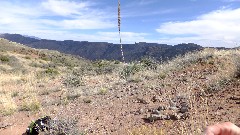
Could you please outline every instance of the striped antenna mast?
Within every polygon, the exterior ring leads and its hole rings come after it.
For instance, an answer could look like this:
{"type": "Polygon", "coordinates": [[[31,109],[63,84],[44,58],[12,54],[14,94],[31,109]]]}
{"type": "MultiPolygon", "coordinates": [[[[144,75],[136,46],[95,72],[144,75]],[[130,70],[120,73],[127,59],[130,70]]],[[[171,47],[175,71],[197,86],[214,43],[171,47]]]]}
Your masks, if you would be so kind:
{"type": "Polygon", "coordinates": [[[122,43],[121,38],[121,22],[120,9],[120,0],[118,0],[118,24],[119,36],[120,40],[121,52],[123,62],[125,62],[124,56],[122,43]]]}

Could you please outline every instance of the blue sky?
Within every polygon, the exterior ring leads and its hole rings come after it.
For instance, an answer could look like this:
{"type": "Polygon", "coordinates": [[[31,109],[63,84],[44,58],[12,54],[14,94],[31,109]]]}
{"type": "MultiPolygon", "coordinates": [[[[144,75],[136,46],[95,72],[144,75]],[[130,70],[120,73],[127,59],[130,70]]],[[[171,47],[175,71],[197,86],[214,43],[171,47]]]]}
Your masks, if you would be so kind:
{"type": "MultiPolygon", "coordinates": [[[[122,39],[123,43],[148,42],[163,43],[173,45],[180,43],[196,43],[205,46],[218,46],[231,47],[240,46],[240,0],[121,0],[121,17],[122,21],[121,28],[122,39]]],[[[93,41],[116,43],[119,42],[117,22],[117,0],[0,0],[0,33],[15,33],[47,39],[62,40],[93,41]]]]}

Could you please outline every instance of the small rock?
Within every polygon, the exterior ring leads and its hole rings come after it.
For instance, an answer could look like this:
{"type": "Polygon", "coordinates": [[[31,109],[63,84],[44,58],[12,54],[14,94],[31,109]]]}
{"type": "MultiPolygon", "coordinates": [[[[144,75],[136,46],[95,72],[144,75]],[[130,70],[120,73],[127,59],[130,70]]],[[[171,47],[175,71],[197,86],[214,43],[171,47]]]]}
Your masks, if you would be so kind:
{"type": "Polygon", "coordinates": [[[165,120],[170,120],[170,116],[168,115],[162,115],[162,118],[165,120]]]}
{"type": "Polygon", "coordinates": [[[169,110],[178,110],[178,108],[176,107],[169,107],[169,110]]]}
{"type": "Polygon", "coordinates": [[[180,108],[183,107],[188,107],[188,103],[186,102],[181,102],[180,104],[180,108]]]}
{"type": "Polygon", "coordinates": [[[145,99],[142,97],[137,97],[137,101],[140,103],[147,104],[151,103],[146,99],[145,99]]]}
{"type": "Polygon", "coordinates": [[[156,114],[159,115],[160,113],[160,111],[155,109],[152,111],[152,114],[156,114]]]}
{"type": "Polygon", "coordinates": [[[42,88],[46,86],[43,84],[39,84],[38,88],[39,87],[42,88]]]}
{"type": "Polygon", "coordinates": [[[182,113],[184,113],[188,112],[188,107],[186,106],[182,106],[180,109],[181,114],[182,113]]]}
{"type": "Polygon", "coordinates": [[[144,110],[142,108],[138,110],[133,114],[138,115],[145,113],[144,112],[144,110]]]}
{"type": "Polygon", "coordinates": [[[144,108],[143,110],[142,108],[138,110],[140,114],[144,113],[144,108]]]}
{"type": "Polygon", "coordinates": [[[157,110],[159,111],[166,110],[166,107],[164,106],[159,106],[157,110]]]}
{"type": "Polygon", "coordinates": [[[172,114],[170,115],[169,115],[171,120],[178,120],[182,118],[177,114],[172,114]]]}
{"type": "Polygon", "coordinates": [[[157,121],[158,120],[162,120],[166,118],[166,116],[164,115],[151,114],[147,116],[147,119],[151,122],[157,121]]]}

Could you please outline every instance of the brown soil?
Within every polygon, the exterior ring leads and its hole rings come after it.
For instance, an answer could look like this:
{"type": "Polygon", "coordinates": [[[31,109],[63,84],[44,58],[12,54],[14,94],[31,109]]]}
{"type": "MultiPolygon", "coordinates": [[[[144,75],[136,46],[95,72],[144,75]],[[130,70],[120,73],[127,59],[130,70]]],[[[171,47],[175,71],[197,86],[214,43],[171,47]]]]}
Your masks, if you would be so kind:
{"type": "MultiPolygon", "coordinates": [[[[71,117],[78,120],[79,129],[88,133],[89,134],[128,134],[135,128],[140,127],[144,125],[152,127],[162,128],[162,129],[171,127],[176,129],[173,131],[169,131],[165,134],[176,134],[179,124],[185,123],[186,130],[192,131],[199,124],[201,132],[206,124],[202,123],[212,124],[218,122],[230,121],[240,126],[240,80],[236,78],[227,84],[222,86],[215,91],[209,94],[205,94],[201,93],[201,89],[205,89],[209,86],[205,85],[211,82],[211,78],[218,73],[217,67],[211,64],[202,64],[200,63],[186,68],[182,70],[169,73],[165,79],[157,78],[145,78],[144,81],[132,82],[128,82],[116,84],[104,94],[97,94],[83,95],[66,105],[53,106],[47,106],[39,113],[18,112],[10,116],[0,116],[0,123],[10,124],[4,128],[0,128],[0,135],[20,135],[24,133],[30,121],[35,119],[44,114],[44,110],[50,112],[52,117],[56,116],[71,117]],[[191,95],[192,99],[187,100],[191,104],[190,117],[185,120],[162,120],[151,122],[145,119],[147,114],[149,114],[151,110],[160,106],[165,106],[169,105],[169,100],[174,98],[179,95],[183,96],[191,95]],[[153,100],[155,96],[161,98],[158,100],[153,100]],[[166,121],[172,124],[167,126],[166,121]],[[87,99],[90,103],[86,103],[87,99]]],[[[49,98],[58,98],[59,94],[58,92],[49,94],[49,98]]]]}

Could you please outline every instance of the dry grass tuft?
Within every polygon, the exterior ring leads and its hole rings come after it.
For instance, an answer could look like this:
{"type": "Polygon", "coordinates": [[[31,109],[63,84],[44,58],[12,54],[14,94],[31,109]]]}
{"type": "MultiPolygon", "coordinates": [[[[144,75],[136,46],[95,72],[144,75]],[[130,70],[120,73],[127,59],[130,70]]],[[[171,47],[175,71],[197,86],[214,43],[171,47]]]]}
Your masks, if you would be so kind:
{"type": "Polygon", "coordinates": [[[12,95],[6,94],[0,94],[0,113],[3,115],[11,115],[15,112],[17,111],[17,106],[14,100],[11,96],[12,95]]]}
{"type": "Polygon", "coordinates": [[[29,98],[25,99],[24,100],[22,103],[21,107],[18,109],[21,111],[39,111],[41,107],[41,106],[40,102],[35,98],[37,97],[27,97],[29,98]]]}

